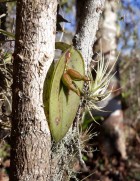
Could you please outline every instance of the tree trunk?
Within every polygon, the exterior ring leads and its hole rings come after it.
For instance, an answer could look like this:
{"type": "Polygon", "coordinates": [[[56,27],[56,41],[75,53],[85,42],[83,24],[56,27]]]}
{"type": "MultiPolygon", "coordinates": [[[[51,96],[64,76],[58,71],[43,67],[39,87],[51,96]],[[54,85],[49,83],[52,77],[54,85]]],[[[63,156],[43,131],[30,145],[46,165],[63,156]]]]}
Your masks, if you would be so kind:
{"type": "Polygon", "coordinates": [[[77,27],[76,34],[73,41],[74,42],[74,46],[81,51],[83,57],[85,62],[86,69],[87,71],[87,68],[90,64],[91,58],[92,60],[93,50],[92,52],[93,45],[96,39],[96,31],[98,30],[98,26],[100,17],[101,12],[102,13],[104,6],[104,4],[105,0],[77,0],[77,27]]]}
{"type": "Polygon", "coordinates": [[[27,0],[29,1],[21,0],[17,0],[17,11],[16,34],[16,39],[14,56],[13,69],[13,84],[12,88],[13,92],[13,100],[12,109],[13,117],[12,121],[11,144],[11,171],[10,180],[13,181],[21,180],[26,181],[44,181],[49,180],[50,174],[50,168],[51,138],[50,133],[44,112],[43,105],[42,94],[43,96],[43,86],[46,74],[53,60],[54,55],[55,39],[56,16],[57,4],[57,0],[52,1],[48,0],[27,0]]]}

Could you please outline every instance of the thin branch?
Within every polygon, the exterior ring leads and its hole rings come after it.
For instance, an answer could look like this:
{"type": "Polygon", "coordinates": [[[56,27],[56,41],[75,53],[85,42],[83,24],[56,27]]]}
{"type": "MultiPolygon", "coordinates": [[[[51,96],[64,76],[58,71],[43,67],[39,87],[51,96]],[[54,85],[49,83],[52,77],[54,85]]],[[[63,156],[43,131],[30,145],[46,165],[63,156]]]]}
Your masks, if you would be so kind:
{"type": "Polygon", "coordinates": [[[86,72],[92,58],[91,58],[93,53],[92,52],[93,45],[95,41],[95,37],[98,26],[100,15],[102,13],[104,5],[105,0],[77,0],[77,30],[75,36],[73,40],[74,46],[79,50],[80,50],[85,61],[86,71],[86,72]]]}

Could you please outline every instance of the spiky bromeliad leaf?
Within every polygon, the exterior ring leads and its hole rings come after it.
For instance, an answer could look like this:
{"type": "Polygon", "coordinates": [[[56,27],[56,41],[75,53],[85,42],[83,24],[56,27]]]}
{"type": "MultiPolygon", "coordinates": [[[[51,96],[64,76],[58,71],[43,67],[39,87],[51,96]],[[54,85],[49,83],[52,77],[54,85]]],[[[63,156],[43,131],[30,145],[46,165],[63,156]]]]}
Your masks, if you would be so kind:
{"type": "MultiPolygon", "coordinates": [[[[51,133],[53,137],[56,142],[60,141],[65,135],[69,129],[75,117],[80,102],[80,98],[76,93],[72,91],[67,89],[63,84],[61,79],[66,65],[65,58],[65,56],[68,51],[71,53],[71,57],[69,63],[68,61],[68,66],[73,69],[77,70],[79,72],[83,75],[84,75],[84,62],[82,57],[80,53],[72,47],[70,47],[65,51],[55,65],[53,64],[50,69],[50,71],[48,72],[44,86],[43,101],[44,99],[44,107],[45,113],[48,119],[51,132],[51,133]]],[[[80,88],[78,89],[82,90],[84,81],[75,81],[75,84],[80,88]]],[[[64,49],[63,44],[62,47],[64,49]]]]}
{"type": "Polygon", "coordinates": [[[15,35],[13,33],[5,31],[1,29],[0,28],[0,33],[2,33],[2,34],[12,38],[15,39],[15,35]]]}
{"type": "Polygon", "coordinates": [[[85,96],[86,102],[86,108],[89,113],[89,114],[94,121],[99,124],[94,118],[92,114],[92,110],[102,111],[105,112],[101,109],[104,107],[99,107],[98,103],[108,98],[110,95],[112,91],[110,90],[108,90],[109,85],[112,78],[116,72],[111,75],[111,73],[116,63],[117,59],[116,60],[113,65],[112,65],[110,69],[109,68],[110,60],[109,60],[105,62],[104,58],[101,54],[98,63],[97,70],[94,69],[95,73],[96,71],[96,76],[95,81],[93,81],[92,76],[93,75],[90,75],[91,81],[89,83],[89,88],[88,95],[85,96]]]}

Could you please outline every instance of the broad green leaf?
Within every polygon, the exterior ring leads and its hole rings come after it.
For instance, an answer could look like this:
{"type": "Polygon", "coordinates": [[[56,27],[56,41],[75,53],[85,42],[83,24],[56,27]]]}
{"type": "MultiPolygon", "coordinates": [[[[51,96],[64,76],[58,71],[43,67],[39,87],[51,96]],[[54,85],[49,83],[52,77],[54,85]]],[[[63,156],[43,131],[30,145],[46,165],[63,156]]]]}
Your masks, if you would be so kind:
{"type": "MultiPolygon", "coordinates": [[[[50,77],[50,73],[48,73],[44,86],[44,95],[43,93],[44,105],[45,113],[48,119],[51,132],[51,133],[53,137],[56,142],[60,141],[66,134],[72,124],[77,112],[80,101],[80,97],[75,93],[72,91],[67,89],[63,84],[61,79],[65,68],[65,55],[69,50],[71,54],[71,58],[68,64],[69,67],[76,70],[82,74],[83,76],[84,74],[84,62],[82,57],[80,53],[72,47],[71,47],[65,51],[60,58],[56,64],[53,68],[51,72],[51,79],[50,77]]],[[[84,82],[82,81],[75,81],[75,84],[82,90],[84,82]]]]}

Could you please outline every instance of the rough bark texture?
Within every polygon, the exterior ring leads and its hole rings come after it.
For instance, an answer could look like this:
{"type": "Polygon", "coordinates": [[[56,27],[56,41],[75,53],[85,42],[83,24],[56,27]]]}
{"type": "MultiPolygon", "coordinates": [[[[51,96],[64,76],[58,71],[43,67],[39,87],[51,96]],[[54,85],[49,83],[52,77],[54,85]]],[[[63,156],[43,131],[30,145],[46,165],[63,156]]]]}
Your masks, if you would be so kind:
{"type": "Polygon", "coordinates": [[[100,14],[102,13],[104,5],[105,0],[77,0],[77,29],[76,34],[73,41],[76,48],[80,50],[85,61],[86,69],[87,71],[87,68],[90,63],[92,56],[93,52],[92,51],[93,44],[95,40],[96,30],[97,32],[99,22],[100,14]]]}
{"type": "Polygon", "coordinates": [[[12,128],[11,139],[12,143],[11,158],[11,171],[10,180],[13,181],[37,181],[44,181],[49,180],[50,170],[50,159],[51,139],[50,134],[43,107],[43,102],[42,98],[44,79],[45,81],[46,74],[53,60],[54,55],[55,37],[56,14],[57,4],[57,0],[17,0],[17,11],[16,34],[16,40],[14,56],[13,71],[13,113],[12,128]]]}

